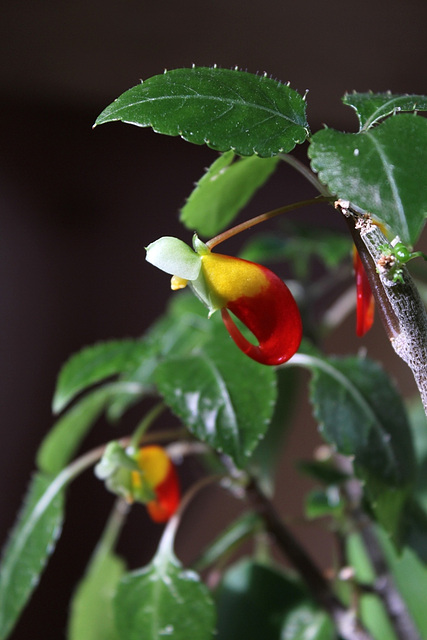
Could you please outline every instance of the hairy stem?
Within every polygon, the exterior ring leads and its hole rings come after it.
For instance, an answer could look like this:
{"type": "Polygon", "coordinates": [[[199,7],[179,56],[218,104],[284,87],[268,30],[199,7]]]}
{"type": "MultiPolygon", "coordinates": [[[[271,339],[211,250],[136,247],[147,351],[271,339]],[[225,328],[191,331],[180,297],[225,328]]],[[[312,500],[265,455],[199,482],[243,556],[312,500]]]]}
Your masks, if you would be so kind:
{"type": "Polygon", "coordinates": [[[384,325],[391,343],[395,351],[409,366],[413,374],[427,415],[427,313],[418,291],[406,267],[402,265],[402,280],[396,282],[391,279],[386,270],[378,274],[377,267],[380,260],[384,255],[384,246],[391,246],[382,232],[378,225],[374,224],[368,214],[358,211],[347,201],[338,200],[335,205],[346,217],[353,238],[370,282],[373,293],[384,325]]]}

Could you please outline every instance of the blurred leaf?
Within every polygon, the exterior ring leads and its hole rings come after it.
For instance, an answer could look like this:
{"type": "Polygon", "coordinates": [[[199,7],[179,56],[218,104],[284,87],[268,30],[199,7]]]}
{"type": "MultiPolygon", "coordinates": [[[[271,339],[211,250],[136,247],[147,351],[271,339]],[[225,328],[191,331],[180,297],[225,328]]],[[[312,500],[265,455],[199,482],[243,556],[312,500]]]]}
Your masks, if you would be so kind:
{"type": "Polygon", "coordinates": [[[427,182],[426,177],[427,155],[427,122],[425,118],[407,114],[401,114],[389,118],[374,128],[362,133],[348,134],[331,129],[325,129],[318,132],[312,137],[309,152],[313,170],[319,173],[319,178],[337,197],[349,200],[363,210],[370,212],[375,219],[386,225],[391,236],[399,235],[403,243],[411,246],[415,244],[423,228],[427,211],[427,182]]]}
{"type": "Polygon", "coordinates": [[[405,545],[413,550],[423,562],[427,565],[427,514],[425,509],[415,498],[407,504],[404,514],[404,540],[405,545]]]}
{"type": "Polygon", "coordinates": [[[416,498],[427,514],[427,424],[426,415],[421,401],[418,397],[417,400],[411,403],[408,409],[409,413],[411,430],[414,443],[415,451],[418,463],[417,468],[417,478],[415,490],[416,498]]]}
{"type": "Polygon", "coordinates": [[[327,516],[339,516],[343,511],[345,507],[340,494],[338,487],[334,486],[330,486],[325,489],[316,489],[312,490],[306,495],[305,502],[305,513],[307,518],[312,519],[327,516]]]}
{"type": "Polygon", "coordinates": [[[359,120],[360,130],[367,130],[380,120],[389,115],[405,111],[427,111],[427,97],[419,95],[405,95],[393,94],[389,92],[383,93],[360,93],[355,92],[343,95],[343,103],[353,108],[356,112],[359,120]]]}
{"type": "MultiPolygon", "coordinates": [[[[302,627],[299,623],[299,636],[288,635],[296,621],[295,615],[303,608],[311,607],[314,615],[317,610],[309,602],[302,586],[294,579],[272,568],[244,558],[226,572],[218,592],[218,640],[261,640],[276,640],[280,638],[307,638],[312,637],[302,635],[302,627]]],[[[332,640],[334,635],[312,635],[317,640],[332,640]]],[[[310,621],[306,619],[306,630],[313,620],[312,616],[310,621]]]]}
{"type": "Polygon", "coordinates": [[[267,157],[291,151],[296,144],[304,142],[309,132],[305,114],[306,104],[302,96],[288,86],[270,78],[233,70],[214,68],[194,67],[190,69],[177,69],[152,77],[122,94],[99,115],[94,125],[118,120],[139,126],[149,126],[159,133],[175,136],[179,135],[186,140],[198,144],[205,144],[220,151],[232,150],[243,156],[257,155],[267,157]]]}
{"type": "Polygon", "coordinates": [[[323,359],[298,353],[293,360],[295,364],[302,364],[313,370],[310,393],[315,416],[319,423],[321,432],[326,441],[334,445],[339,453],[353,457],[355,473],[364,483],[364,492],[377,519],[395,539],[399,538],[402,512],[415,477],[415,461],[409,424],[401,398],[384,371],[373,361],[356,357],[323,359]]]}
{"type": "Polygon", "coordinates": [[[90,386],[108,377],[122,373],[134,367],[145,356],[146,346],[142,341],[128,339],[120,341],[103,342],[86,348],[75,354],[64,364],[59,374],[56,389],[53,400],[53,413],[58,413],[80,392],[90,386]]]}
{"type": "Polygon", "coordinates": [[[192,354],[181,357],[172,356],[159,364],[155,374],[156,383],[159,391],[172,411],[184,422],[196,437],[216,449],[229,455],[239,467],[243,467],[259,441],[265,433],[273,413],[276,396],[276,378],[274,369],[259,364],[248,358],[234,346],[223,326],[212,323],[210,340],[192,354]]]}
{"type": "Polygon", "coordinates": [[[264,530],[264,524],[260,515],[251,511],[245,513],[240,516],[224,529],[218,536],[202,553],[200,557],[195,564],[198,571],[202,570],[217,563],[222,559],[230,554],[248,538],[253,536],[257,533],[264,530]]]}
{"type": "MultiPolygon", "coordinates": [[[[374,594],[360,594],[359,599],[360,615],[363,623],[374,638],[378,638],[378,640],[398,640],[392,627],[384,606],[380,598],[374,594]]],[[[355,573],[355,579],[362,584],[373,584],[375,577],[374,571],[363,544],[363,542],[359,534],[351,534],[346,538],[347,552],[347,559],[348,565],[352,567],[355,573]]]]}
{"type": "Polygon", "coordinates": [[[407,605],[409,612],[418,628],[421,638],[427,638],[426,594],[427,592],[427,566],[421,562],[413,552],[409,549],[405,549],[398,554],[384,532],[378,528],[377,532],[386,556],[387,562],[393,576],[396,585],[407,605]]]}
{"type": "Polygon", "coordinates": [[[119,640],[120,636],[115,627],[113,608],[113,600],[119,582],[125,570],[125,562],[110,552],[95,557],[74,595],[72,600],[68,630],[68,640],[119,640]]]}
{"type": "Polygon", "coordinates": [[[332,269],[336,267],[345,259],[351,255],[351,242],[347,235],[327,230],[309,228],[305,225],[292,224],[284,227],[285,236],[280,233],[259,235],[245,245],[239,256],[247,260],[259,263],[287,261],[291,264],[296,277],[300,280],[306,279],[309,272],[310,263],[313,258],[319,259],[327,268],[332,269]]]}
{"type": "Polygon", "coordinates": [[[197,184],[195,188],[182,209],[180,218],[186,227],[197,232],[202,236],[211,237],[223,230],[233,220],[254,194],[268,179],[276,167],[280,158],[261,158],[255,155],[239,159],[233,162],[235,155],[231,150],[218,158],[211,166],[197,184]]]}
{"type": "Polygon", "coordinates": [[[48,476],[37,474],[33,478],[26,496],[23,507],[2,554],[2,561],[0,567],[0,638],[4,640],[8,637],[37,584],[49,557],[53,551],[61,532],[63,517],[63,496],[62,487],[48,476]]]}
{"type": "MultiPolygon", "coordinates": [[[[42,471],[53,474],[57,473],[68,464],[76,452],[80,444],[90,428],[103,412],[111,400],[118,394],[123,395],[131,385],[121,382],[108,384],[90,392],[78,401],[63,415],[57,421],[42,442],[37,454],[37,464],[42,471]]],[[[134,398],[140,395],[130,388],[126,395],[134,398]]]]}
{"type": "Polygon", "coordinates": [[[297,465],[300,471],[313,478],[327,485],[338,485],[347,480],[349,476],[342,472],[335,467],[331,459],[326,460],[298,461],[297,465]]]}
{"type": "Polygon", "coordinates": [[[280,640],[336,640],[336,635],[333,623],[326,613],[318,609],[313,605],[309,603],[304,603],[289,613],[281,630],[280,640]]]}
{"type": "Polygon", "coordinates": [[[250,465],[250,472],[256,476],[260,487],[266,495],[272,496],[274,489],[274,480],[283,449],[283,445],[290,428],[292,415],[296,405],[298,385],[298,373],[292,368],[280,368],[276,370],[277,384],[277,400],[275,404],[274,411],[270,424],[264,438],[260,441],[251,458],[250,465]]]}
{"type": "Polygon", "coordinates": [[[121,640],[157,640],[161,637],[166,637],[172,640],[209,640],[214,636],[215,618],[215,609],[208,590],[195,572],[183,569],[179,562],[174,556],[168,557],[158,553],[151,564],[142,569],[126,574],[120,582],[115,600],[115,608],[116,624],[121,640]]]}

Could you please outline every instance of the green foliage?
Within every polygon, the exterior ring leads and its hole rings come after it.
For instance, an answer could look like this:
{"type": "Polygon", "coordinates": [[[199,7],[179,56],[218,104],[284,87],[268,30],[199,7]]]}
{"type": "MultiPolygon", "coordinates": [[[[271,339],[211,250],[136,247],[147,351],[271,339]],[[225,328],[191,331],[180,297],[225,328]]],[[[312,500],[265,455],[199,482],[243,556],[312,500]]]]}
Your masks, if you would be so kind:
{"type": "Polygon", "coordinates": [[[209,640],[213,637],[215,625],[215,609],[208,591],[195,572],[183,569],[175,556],[158,552],[151,564],[144,568],[125,575],[120,582],[115,599],[116,624],[121,640],[140,640],[142,631],[144,640],[157,640],[164,635],[172,640],[187,640],[191,638],[199,640],[209,640]]]}
{"type": "Polygon", "coordinates": [[[0,567],[0,638],[5,640],[8,636],[36,586],[49,556],[53,552],[57,540],[61,532],[63,517],[63,500],[62,487],[48,476],[38,474],[33,477],[25,499],[24,505],[4,550],[0,567]]]}
{"type": "Polygon", "coordinates": [[[256,154],[264,158],[291,151],[295,145],[304,142],[309,132],[305,114],[305,101],[299,94],[288,86],[265,76],[257,76],[240,71],[215,68],[194,67],[190,69],[177,69],[152,77],[122,94],[98,116],[95,125],[118,120],[143,127],[150,126],[157,132],[174,136],[178,135],[195,144],[205,144],[219,151],[234,150],[238,155],[248,156],[256,154]]]}
{"type": "Polygon", "coordinates": [[[182,209],[180,218],[186,227],[207,238],[216,234],[229,225],[254,194],[268,179],[276,168],[279,158],[261,158],[255,155],[236,160],[234,152],[230,151],[218,157],[199,181],[182,209]]]}
{"type": "Polygon", "coordinates": [[[277,638],[296,639],[313,638],[313,640],[333,640],[334,636],[331,624],[325,615],[315,608],[308,599],[304,589],[296,580],[275,569],[248,559],[244,559],[232,567],[226,572],[218,593],[218,640],[234,640],[242,638],[246,640],[277,640],[277,638]]]}
{"type": "Polygon", "coordinates": [[[313,370],[310,394],[315,416],[319,423],[321,432],[326,441],[334,445],[340,454],[353,456],[355,472],[363,482],[365,494],[375,515],[386,530],[398,541],[401,533],[402,512],[415,477],[415,461],[408,421],[400,396],[382,369],[375,363],[367,359],[353,357],[324,359],[301,355],[299,361],[313,370]]]}
{"type": "Polygon", "coordinates": [[[354,93],[344,95],[343,100],[344,104],[351,106],[356,112],[359,120],[360,130],[367,130],[373,126],[382,119],[389,115],[405,111],[427,111],[427,97],[419,95],[397,95],[390,92],[380,93],[362,93],[352,92],[354,93]]]}
{"type": "Polygon", "coordinates": [[[371,213],[375,219],[386,225],[392,238],[398,234],[404,243],[411,246],[415,244],[423,227],[427,209],[427,184],[425,170],[427,163],[427,120],[418,116],[406,114],[400,114],[387,119],[379,125],[363,133],[349,134],[330,129],[321,130],[312,137],[309,152],[313,170],[319,173],[320,180],[327,185],[331,192],[339,197],[350,201],[362,209],[371,213]]]}
{"type": "Polygon", "coordinates": [[[59,374],[56,389],[53,400],[53,413],[59,413],[76,395],[90,386],[118,373],[123,373],[133,368],[138,360],[145,355],[145,345],[137,340],[123,340],[96,344],[86,348],[71,357],[64,365],[59,374]]]}
{"type": "Polygon", "coordinates": [[[273,413],[276,396],[276,380],[274,370],[250,360],[233,345],[224,327],[212,324],[211,339],[204,344],[202,348],[184,357],[172,357],[159,364],[155,374],[156,384],[166,403],[198,439],[229,455],[239,467],[244,467],[253,450],[266,431],[273,413]]]}
{"type": "Polygon", "coordinates": [[[113,553],[109,552],[96,555],[89,566],[84,578],[78,587],[71,602],[70,617],[67,636],[68,640],[120,640],[120,636],[116,630],[114,619],[113,600],[118,584],[124,573],[125,569],[125,563],[113,553]]]}

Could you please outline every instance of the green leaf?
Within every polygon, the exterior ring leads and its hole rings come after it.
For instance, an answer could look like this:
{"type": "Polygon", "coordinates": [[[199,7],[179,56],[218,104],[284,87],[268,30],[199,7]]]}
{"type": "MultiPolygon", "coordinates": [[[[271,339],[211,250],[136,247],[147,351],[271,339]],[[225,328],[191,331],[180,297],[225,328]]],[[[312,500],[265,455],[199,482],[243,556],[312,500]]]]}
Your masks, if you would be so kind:
{"type": "Polygon", "coordinates": [[[387,119],[378,126],[363,133],[348,134],[329,129],[321,130],[314,135],[309,150],[313,170],[319,173],[320,180],[327,185],[331,192],[339,197],[350,201],[363,210],[370,212],[375,219],[386,225],[392,237],[398,235],[405,244],[411,246],[415,244],[422,230],[427,212],[427,120],[413,115],[401,114],[387,119]]]}
{"type": "Polygon", "coordinates": [[[188,427],[197,438],[232,457],[237,466],[243,467],[259,441],[265,433],[273,413],[276,396],[276,379],[274,369],[259,364],[249,359],[234,346],[223,326],[212,322],[210,340],[192,354],[181,357],[172,357],[159,364],[155,374],[155,379],[158,389],[171,409],[188,427]]]}
{"type": "Polygon", "coordinates": [[[415,460],[408,420],[400,396],[383,370],[371,360],[353,357],[324,359],[299,354],[293,358],[294,364],[301,364],[313,370],[310,393],[315,415],[319,423],[321,432],[326,441],[334,445],[339,453],[354,457],[355,472],[364,483],[365,494],[378,520],[391,535],[399,539],[402,511],[414,481],[415,471],[415,460]]]}
{"type": "Polygon", "coordinates": [[[82,581],[79,585],[72,599],[68,629],[68,640],[120,640],[120,636],[116,630],[113,609],[113,600],[119,582],[125,571],[125,563],[114,554],[110,552],[95,557],[82,581]]]}
{"type": "Polygon", "coordinates": [[[37,454],[37,463],[40,469],[47,473],[56,474],[69,463],[90,428],[107,407],[109,402],[119,395],[125,394],[129,397],[139,396],[139,388],[123,381],[106,385],[89,393],[78,401],[63,415],[57,421],[42,442],[37,454]]]}
{"type": "MultiPolygon", "coordinates": [[[[374,638],[385,640],[397,640],[384,606],[380,598],[374,594],[361,594],[359,603],[361,619],[374,638]]],[[[359,534],[350,534],[346,540],[348,565],[352,567],[355,573],[355,577],[358,582],[366,584],[374,584],[375,578],[375,574],[369,558],[367,555],[363,542],[359,534]]]]}
{"type": "Polygon", "coordinates": [[[53,401],[53,413],[59,413],[76,395],[90,386],[108,377],[122,373],[134,368],[144,356],[147,348],[142,341],[128,339],[120,341],[103,342],[86,348],[71,357],[63,366],[59,374],[53,401]]]}
{"type": "Polygon", "coordinates": [[[298,280],[303,280],[308,277],[311,261],[315,258],[322,261],[328,269],[336,268],[343,260],[351,255],[351,242],[348,236],[331,230],[308,228],[307,225],[287,224],[284,228],[284,233],[266,234],[261,234],[246,244],[240,254],[241,258],[257,263],[289,261],[298,280]]]}
{"type": "Polygon", "coordinates": [[[314,626],[314,618],[319,612],[309,601],[304,590],[296,580],[279,571],[248,559],[243,559],[226,572],[218,592],[218,640],[258,640],[297,639],[333,640],[332,624],[329,622],[329,633],[320,634],[319,626],[317,635],[308,635],[307,627],[314,626]],[[308,614],[309,609],[311,613],[305,617],[305,635],[303,634],[302,609],[308,614]],[[292,628],[296,634],[298,629],[299,635],[291,635],[292,628]],[[295,624],[298,617],[298,625],[295,624]]]}
{"type": "Polygon", "coordinates": [[[288,86],[270,78],[239,71],[215,68],[194,67],[190,69],[177,69],[152,77],[124,93],[105,109],[96,120],[95,125],[118,120],[139,126],[150,126],[157,132],[174,136],[178,135],[195,144],[203,144],[220,151],[232,150],[243,156],[255,154],[266,157],[288,152],[307,138],[308,130],[305,114],[306,103],[302,96],[288,86]]]}
{"type": "Polygon", "coordinates": [[[245,513],[240,516],[224,529],[219,535],[203,552],[196,564],[199,571],[204,569],[219,562],[223,557],[227,557],[241,545],[247,539],[264,530],[264,522],[259,514],[250,511],[245,513]]]}
{"type": "Polygon", "coordinates": [[[280,640],[336,640],[336,635],[332,621],[325,612],[319,610],[313,605],[309,603],[303,603],[289,613],[281,630],[280,640]]]}
{"type": "Polygon", "coordinates": [[[390,542],[387,535],[378,528],[377,531],[379,538],[384,550],[387,562],[393,576],[396,586],[407,605],[409,611],[419,631],[421,638],[427,638],[427,627],[426,604],[425,594],[427,593],[427,566],[421,562],[410,549],[404,549],[401,553],[397,553],[390,542]]]}
{"type": "Polygon", "coordinates": [[[63,518],[63,499],[62,488],[50,477],[39,474],[34,476],[26,496],[23,508],[11,533],[7,544],[3,551],[2,560],[0,567],[0,638],[4,640],[8,637],[37,584],[49,556],[53,551],[61,530],[63,518]]]}
{"type": "Polygon", "coordinates": [[[144,568],[125,575],[120,582],[115,600],[115,608],[116,624],[121,640],[157,640],[163,636],[173,640],[209,640],[213,637],[215,621],[215,608],[207,589],[195,572],[183,569],[178,560],[173,556],[166,556],[158,553],[151,564],[144,568]]]}
{"type": "Polygon", "coordinates": [[[405,111],[427,111],[427,97],[422,95],[408,94],[404,95],[394,94],[390,92],[380,93],[360,93],[355,92],[343,95],[343,103],[353,108],[356,112],[359,120],[360,130],[367,130],[380,120],[392,114],[405,111]]]}
{"type": "Polygon", "coordinates": [[[213,236],[229,225],[254,194],[268,179],[276,167],[279,158],[261,158],[254,155],[234,161],[235,155],[231,150],[218,158],[211,166],[197,184],[182,210],[180,218],[187,228],[197,231],[201,235],[207,237],[213,236]]]}
{"type": "Polygon", "coordinates": [[[344,511],[345,505],[341,498],[339,489],[335,486],[330,486],[325,489],[315,489],[311,491],[306,495],[305,504],[305,513],[307,518],[312,519],[327,516],[339,516],[344,511]]]}

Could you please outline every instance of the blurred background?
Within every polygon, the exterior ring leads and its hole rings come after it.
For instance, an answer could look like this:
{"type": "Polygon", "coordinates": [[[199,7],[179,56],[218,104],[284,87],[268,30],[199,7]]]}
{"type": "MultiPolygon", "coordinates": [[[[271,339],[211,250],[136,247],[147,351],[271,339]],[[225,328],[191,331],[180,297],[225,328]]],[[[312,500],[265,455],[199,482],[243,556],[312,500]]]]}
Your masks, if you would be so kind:
{"type": "MultiPolygon", "coordinates": [[[[191,238],[178,222],[178,213],[194,183],[216,156],[213,151],[117,122],[91,130],[95,117],[118,95],[143,79],[172,68],[195,65],[235,67],[270,75],[308,94],[308,119],[313,132],[325,124],[341,130],[357,131],[356,115],[339,100],[347,90],[426,94],[427,45],[425,35],[427,3],[422,0],[299,1],[218,0],[204,3],[191,0],[174,3],[131,0],[76,0],[72,2],[5,0],[1,3],[0,36],[0,324],[2,444],[0,448],[0,543],[6,539],[32,471],[36,447],[53,422],[50,405],[58,368],[72,353],[99,340],[140,335],[163,309],[169,295],[167,278],[144,263],[144,246],[162,234],[191,238]]],[[[108,514],[103,487],[88,474],[70,491],[67,523],[58,550],[12,638],[65,638],[67,603],[108,514]],[[85,521],[81,514],[86,508],[91,516],[85,521]]],[[[354,317],[327,344],[329,352],[346,353],[365,346],[372,356],[384,362],[407,394],[415,390],[405,366],[393,355],[379,323],[361,343],[354,338],[354,317]]],[[[304,409],[290,437],[290,451],[284,461],[281,506],[291,519],[301,517],[301,498],[294,488],[287,493],[286,474],[297,458],[310,456],[318,440],[309,410],[304,409]]],[[[314,194],[313,189],[285,166],[245,211],[247,217],[314,194]]],[[[144,538],[149,525],[143,513],[124,531],[123,549],[130,549],[133,566],[142,565],[151,555],[159,531],[155,528],[152,544],[144,538]]],[[[219,498],[194,505],[198,516],[197,530],[187,525],[181,536],[183,558],[189,557],[200,532],[207,531],[219,498]]],[[[321,563],[327,551],[321,537],[303,529],[301,535],[321,563]]],[[[87,448],[116,435],[104,425],[86,443],[87,448]]],[[[319,211],[328,226],[344,228],[331,207],[319,211]]],[[[220,497],[224,519],[235,510],[235,503],[220,497]]],[[[316,214],[311,211],[298,214],[311,225],[316,214]]],[[[304,158],[305,149],[296,150],[304,158]]]]}

